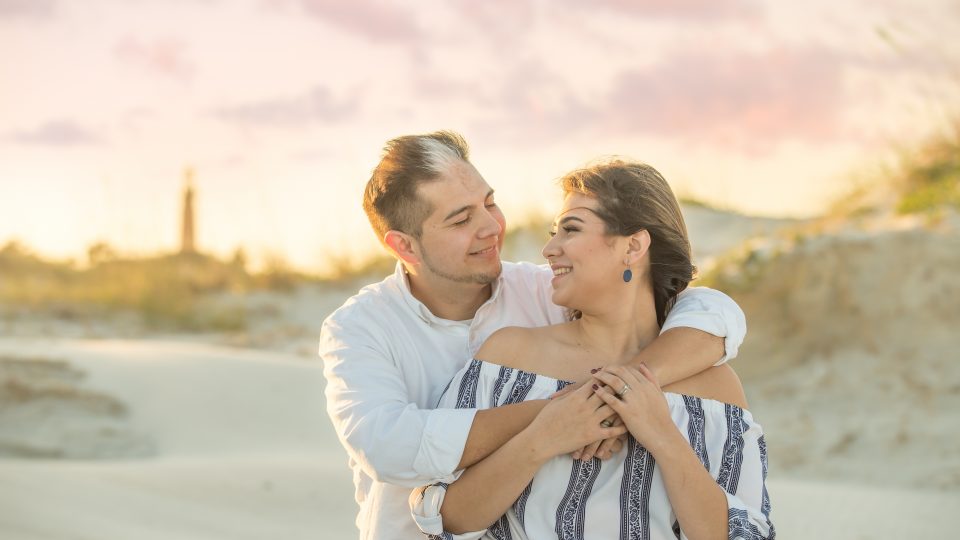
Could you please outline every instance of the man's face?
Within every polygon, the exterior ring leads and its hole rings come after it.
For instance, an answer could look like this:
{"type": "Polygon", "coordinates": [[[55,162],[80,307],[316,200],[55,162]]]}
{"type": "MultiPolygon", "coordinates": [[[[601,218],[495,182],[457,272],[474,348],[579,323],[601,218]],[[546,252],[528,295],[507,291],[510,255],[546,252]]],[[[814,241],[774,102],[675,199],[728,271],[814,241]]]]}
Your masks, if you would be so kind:
{"type": "Polygon", "coordinates": [[[430,204],[433,211],[423,224],[421,238],[416,242],[424,272],[441,279],[460,283],[489,284],[499,276],[501,269],[500,255],[505,227],[505,219],[500,209],[494,201],[493,191],[472,165],[461,161],[451,166],[437,180],[419,185],[418,195],[430,204]]]}

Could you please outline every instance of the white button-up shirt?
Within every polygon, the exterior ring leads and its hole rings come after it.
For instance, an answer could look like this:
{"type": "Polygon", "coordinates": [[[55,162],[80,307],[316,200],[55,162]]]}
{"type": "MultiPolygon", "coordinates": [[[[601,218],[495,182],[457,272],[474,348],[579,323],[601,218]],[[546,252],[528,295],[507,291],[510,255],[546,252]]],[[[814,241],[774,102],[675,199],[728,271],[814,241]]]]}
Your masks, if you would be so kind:
{"type": "MultiPolygon", "coordinates": [[[[327,409],[339,438],[348,453],[360,509],[356,522],[362,540],[422,539],[422,535],[410,515],[407,500],[411,489],[426,484],[454,480],[476,409],[435,409],[439,398],[455,374],[493,332],[507,326],[534,327],[565,322],[565,310],[552,303],[551,271],[548,266],[504,262],[501,275],[493,284],[491,298],[480,307],[471,321],[451,321],[436,317],[412,294],[400,263],[394,274],[378,283],[365,287],[326,319],[321,332],[320,349],[326,380],[327,409]]],[[[661,331],[680,326],[696,328],[726,339],[726,355],[718,364],[734,357],[747,329],[743,313],[728,296],[710,289],[692,288],[680,294],[661,331]]]]}

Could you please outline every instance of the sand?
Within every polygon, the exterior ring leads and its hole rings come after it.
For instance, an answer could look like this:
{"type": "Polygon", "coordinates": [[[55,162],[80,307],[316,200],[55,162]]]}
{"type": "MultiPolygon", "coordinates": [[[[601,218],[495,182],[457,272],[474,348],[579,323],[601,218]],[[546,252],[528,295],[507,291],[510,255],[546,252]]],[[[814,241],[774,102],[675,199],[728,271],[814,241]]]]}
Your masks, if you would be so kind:
{"type": "MultiPolygon", "coordinates": [[[[0,357],[7,368],[6,381],[19,380],[21,402],[12,402],[8,391],[0,417],[0,433],[9,446],[19,440],[19,453],[0,459],[0,538],[13,540],[54,539],[243,539],[356,538],[352,484],[345,457],[325,415],[319,362],[283,353],[253,351],[192,343],[155,341],[35,340],[0,338],[0,357]],[[60,405],[38,408],[59,384],[60,405]],[[22,426],[48,425],[43,438],[22,426]],[[26,398],[22,387],[34,388],[35,396],[26,398]],[[90,400],[111,406],[88,407],[90,400]]],[[[960,495],[954,490],[891,487],[854,481],[839,475],[832,481],[782,477],[773,454],[770,485],[774,521],[781,538],[891,538],[951,536],[960,525],[955,509],[960,507],[960,495]]]]}

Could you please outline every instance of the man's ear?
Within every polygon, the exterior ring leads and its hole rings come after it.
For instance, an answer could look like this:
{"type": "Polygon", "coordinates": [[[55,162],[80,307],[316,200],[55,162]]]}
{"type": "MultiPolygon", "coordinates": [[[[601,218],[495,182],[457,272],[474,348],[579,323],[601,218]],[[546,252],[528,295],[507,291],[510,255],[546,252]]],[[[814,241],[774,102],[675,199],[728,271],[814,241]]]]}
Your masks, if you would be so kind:
{"type": "Polygon", "coordinates": [[[385,233],[383,241],[388,250],[398,259],[402,262],[408,265],[414,265],[419,264],[419,257],[416,251],[413,237],[400,231],[395,230],[391,230],[385,233]]]}
{"type": "Polygon", "coordinates": [[[628,242],[627,259],[630,266],[640,261],[648,252],[651,244],[651,238],[649,233],[645,228],[635,233],[629,237],[628,242]]]}

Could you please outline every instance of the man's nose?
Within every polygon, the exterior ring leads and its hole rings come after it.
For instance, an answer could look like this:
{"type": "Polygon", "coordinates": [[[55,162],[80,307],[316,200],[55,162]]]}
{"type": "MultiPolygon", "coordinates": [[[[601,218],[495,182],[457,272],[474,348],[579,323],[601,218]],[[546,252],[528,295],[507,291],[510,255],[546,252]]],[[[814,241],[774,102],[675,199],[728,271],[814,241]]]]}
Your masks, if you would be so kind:
{"type": "Polygon", "coordinates": [[[485,222],[478,232],[479,237],[496,236],[501,235],[503,231],[499,221],[490,211],[484,211],[485,222]]]}

